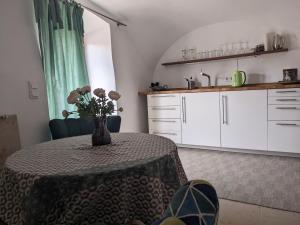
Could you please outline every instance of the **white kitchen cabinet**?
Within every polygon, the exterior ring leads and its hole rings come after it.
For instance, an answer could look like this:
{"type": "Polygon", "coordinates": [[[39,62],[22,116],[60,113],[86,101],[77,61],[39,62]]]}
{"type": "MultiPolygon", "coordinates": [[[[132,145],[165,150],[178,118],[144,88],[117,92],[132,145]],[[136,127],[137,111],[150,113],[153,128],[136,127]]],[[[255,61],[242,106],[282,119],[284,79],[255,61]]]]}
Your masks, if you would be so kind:
{"type": "Polygon", "coordinates": [[[219,92],[208,92],[204,93],[189,93],[181,95],[182,105],[182,144],[188,145],[192,145],[211,146],[220,147],[220,121],[219,98],[219,92]]]}
{"type": "Polygon", "coordinates": [[[269,135],[268,133],[269,141],[269,150],[272,151],[284,152],[295,153],[300,153],[300,121],[269,121],[269,135]]]}
{"type": "Polygon", "coordinates": [[[148,95],[147,97],[147,101],[148,107],[155,106],[173,106],[180,105],[180,95],[178,94],[155,94],[151,95],[148,95]]]}
{"type": "Polygon", "coordinates": [[[167,138],[173,141],[178,144],[182,143],[181,142],[181,109],[180,94],[156,94],[154,95],[148,95],[148,113],[149,133],[152,134],[162,136],[167,138]]]}
{"type": "Polygon", "coordinates": [[[294,89],[270,90],[268,92],[268,147],[270,151],[286,152],[293,153],[300,153],[300,103],[300,91],[299,87],[294,89]]]}
{"type": "Polygon", "coordinates": [[[221,123],[221,147],[260,150],[267,150],[267,133],[268,123],[267,125],[268,117],[267,90],[251,90],[247,91],[235,91],[221,92],[220,95],[221,123]]]}

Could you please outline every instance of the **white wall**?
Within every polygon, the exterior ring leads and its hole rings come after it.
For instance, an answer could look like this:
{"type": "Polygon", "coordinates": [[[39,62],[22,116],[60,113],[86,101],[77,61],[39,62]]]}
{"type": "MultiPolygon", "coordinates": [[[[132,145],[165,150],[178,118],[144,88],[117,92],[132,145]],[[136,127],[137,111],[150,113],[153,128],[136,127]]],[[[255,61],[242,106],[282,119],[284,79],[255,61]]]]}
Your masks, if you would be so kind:
{"type": "Polygon", "coordinates": [[[282,70],[286,68],[300,68],[300,48],[300,31],[299,16],[295,17],[295,13],[288,16],[280,17],[279,15],[273,15],[266,17],[255,18],[242,21],[230,21],[211,25],[199,28],[187,34],[175,42],[163,55],[159,61],[154,72],[153,81],[158,81],[171,87],[185,87],[186,83],[183,78],[186,76],[192,76],[198,80],[203,86],[207,86],[207,78],[199,76],[201,69],[212,76],[213,85],[230,84],[230,80],[225,80],[224,77],[230,77],[232,73],[237,67],[237,61],[233,59],[229,60],[201,63],[197,64],[170,66],[169,67],[161,66],[161,63],[181,59],[181,49],[188,47],[197,47],[198,51],[213,50],[217,48],[222,44],[243,41],[248,41],[251,47],[264,42],[264,35],[269,32],[274,31],[280,33],[288,34],[289,38],[289,44],[290,52],[264,56],[239,59],[239,69],[246,71],[248,78],[248,83],[269,82],[276,82],[282,79],[282,70]]]}
{"type": "MultiPolygon", "coordinates": [[[[49,119],[48,114],[46,94],[41,62],[38,47],[34,30],[33,13],[33,4],[32,0],[2,0],[0,10],[0,114],[17,114],[18,119],[22,146],[26,146],[41,142],[49,139],[48,123],[49,119]],[[30,100],[28,96],[27,81],[34,81],[39,87],[40,97],[36,100],[30,100]]],[[[0,132],[6,132],[1,130],[0,132]]]]}
{"type": "Polygon", "coordinates": [[[147,132],[147,116],[146,97],[138,95],[138,91],[147,89],[152,79],[153,69],[149,64],[142,56],[135,42],[133,42],[129,32],[127,30],[112,26],[112,44],[114,63],[116,77],[117,91],[121,93],[122,97],[119,101],[119,105],[125,109],[121,114],[122,119],[121,132],[147,132]]]}

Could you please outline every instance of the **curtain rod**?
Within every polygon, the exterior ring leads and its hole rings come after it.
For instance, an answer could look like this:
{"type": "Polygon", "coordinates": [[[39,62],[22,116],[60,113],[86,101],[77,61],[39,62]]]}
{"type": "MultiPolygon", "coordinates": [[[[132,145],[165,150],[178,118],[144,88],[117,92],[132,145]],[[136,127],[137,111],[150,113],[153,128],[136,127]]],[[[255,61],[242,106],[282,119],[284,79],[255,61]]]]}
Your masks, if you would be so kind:
{"type": "Polygon", "coordinates": [[[80,5],[84,8],[93,13],[99,16],[103,17],[112,21],[116,23],[118,27],[119,26],[127,26],[127,25],[121,22],[110,17],[98,12],[98,11],[92,9],[80,3],[78,4],[80,5]]]}
{"type": "MultiPolygon", "coordinates": [[[[119,26],[127,26],[127,25],[117,20],[103,14],[93,9],[89,8],[89,7],[82,4],[83,3],[79,3],[75,2],[79,5],[86,9],[94,14],[96,14],[98,16],[103,17],[116,23],[118,27],[119,26]]],[[[67,0],[61,0],[64,2],[69,1],[67,0]]],[[[76,1],[72,0],[70,1],[74,2],[76,1]]]]}

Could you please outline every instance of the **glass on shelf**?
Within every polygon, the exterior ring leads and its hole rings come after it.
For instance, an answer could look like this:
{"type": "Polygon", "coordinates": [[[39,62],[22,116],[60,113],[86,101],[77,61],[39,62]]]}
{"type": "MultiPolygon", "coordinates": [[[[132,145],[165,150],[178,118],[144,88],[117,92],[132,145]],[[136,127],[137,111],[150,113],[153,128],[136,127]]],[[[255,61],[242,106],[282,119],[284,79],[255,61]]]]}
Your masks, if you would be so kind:
{"type": "Polygon", "coordinates": [[[183,49],[181,50],[182,54],[182,58],[183,60],[187,60],[188,58],[188,50],[187,49],[183,49]]]}
{"type": "Polygon", "coordinates": [[[244,45],[242,44],[245,42],[240,41],[239,44],[239,54],[241,54],[245,53],[244,45]]]}
{"type": "Polygon", "coordinates": [[[211,50],[209,53],[210,58],[215,58],[216,56],[216,54],[217,50],[211,50]]]}
{"type": "Polygon", "coordinates": [[[209,51],[204,51],[203,54],[204,58],[209,58],[209,51]]]}
{"type": "Polygon", "coordinates": [[[225,44],[224,44],[222,48],[223,50],[223,55],[226,55],[224,56],[229,55],[230,55],[229,44],[227,43],[225,44]]]}
{"type": "Polygon", "coordinates": [[[204,58],[203,53],[204,52],[198,52],[198,59],[203,59],[204,58]]]}
{"type": "Polygon", "coordinates": [[[249,42],[247,41],[245,42],[244,43],[244,51],[245,53],[249,53],[252,52],[249,46],[249,42]]]}
{"type": "Polygon", "coordinates": [[[194,48],[190,49],[191,53],[190,51],[191,57],[191,59],[197,59],[197,48],[194,48]]]}

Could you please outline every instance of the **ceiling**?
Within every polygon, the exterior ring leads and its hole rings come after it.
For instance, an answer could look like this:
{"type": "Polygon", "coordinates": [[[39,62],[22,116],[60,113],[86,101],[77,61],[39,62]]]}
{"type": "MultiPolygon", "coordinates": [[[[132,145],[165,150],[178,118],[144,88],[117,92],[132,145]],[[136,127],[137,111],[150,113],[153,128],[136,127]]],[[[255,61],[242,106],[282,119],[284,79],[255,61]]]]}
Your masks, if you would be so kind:
{"type": "Polygon", "coordinates": [[[292,10],[296,12],[300,7],[300,0],[90,0],[112,16],[129,25],[125,28],[131,36],[137,47],[143,55],[149,61],[150,65],[155,65],[166,49],[179,38],[186,33],[193,30],[198,27],[225,21],[236,20],[241,20],[256,17],[270,15],[276,15],[281,16],[279,12],[291,13],[292,10]]]}

